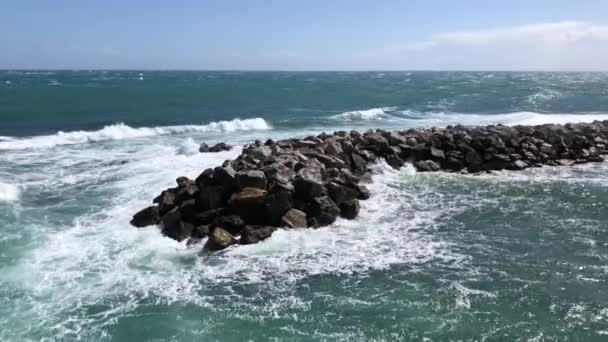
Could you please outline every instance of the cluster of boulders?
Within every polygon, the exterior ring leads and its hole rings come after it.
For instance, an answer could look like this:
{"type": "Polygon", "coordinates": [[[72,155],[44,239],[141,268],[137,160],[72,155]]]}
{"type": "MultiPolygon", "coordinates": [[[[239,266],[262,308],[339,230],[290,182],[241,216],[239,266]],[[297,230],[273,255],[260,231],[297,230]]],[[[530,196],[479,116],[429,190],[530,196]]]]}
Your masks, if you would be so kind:
{"type": "Polygon", "coordinates": [[[371,180],[370,164],[382,159],[395,169],[409,162],[419,171],[477,172],[495,170],[517,170],[544,165],[558,165],[603,161],[602,155],[608,154],[608,121],[560,125],[514,126],[493,125],[482,127],[449,126],[445,128],[415,129],[404,131],[370,130],[364,133],[343,131],[298,139],[258,141],[245,147],[238,159],[225,161],[223,165],[205,170],[194,180],[184,177],[177,178],[177,187],[165,190],[153,200],[155,204],[136,213],[131,222],[136,227],[159,225],[164,235],[179,241],[188,239],[190,243],[208,238],[204,248],[208,250],[221,250],[233,244],[251,244],[269,238],[278,227],[291,228],[318,227],[330,225],[338,218],[353,219],[359,214],[359,201],[370,198],[370,193],[364,184],[371,180]]]}

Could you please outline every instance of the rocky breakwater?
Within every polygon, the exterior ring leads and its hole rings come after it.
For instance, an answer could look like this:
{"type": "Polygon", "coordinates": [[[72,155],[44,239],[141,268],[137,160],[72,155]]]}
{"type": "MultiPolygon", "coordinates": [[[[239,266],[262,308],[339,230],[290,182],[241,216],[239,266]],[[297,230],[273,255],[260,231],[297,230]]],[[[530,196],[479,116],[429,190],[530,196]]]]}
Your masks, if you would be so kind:
{"type": "Polygon", "coordinates": [[[368,199],[370,195],[365,185],[371,178],[369,165],[383,159],[394,169],[411,162],[419,172],[445,171],[474,173],[495,170],[518,170],[545,165],[562,165],[603,161],[602,155],[608,154],[608,121],[597,122],[560,125],[553,124],[509,127],[500,125],[477,127],[450,126],[446,128],[414,129],[403,131],[370,130],[364,133],[343,131],[298,139],[259,142],[246,146],[236,160],[228,160],[218,167],[206,169],[194,180],[184,177],[177,178],[177,187],[165,190],[153,200],[154,205],[135,213],[131,222],[137,228],[156,224],[163,234],[175,240],[191,243],[207,239],[204,248],[208,250],[220,250],[234,244],[251,244],[267,239],[278,228],[315,228],[330,225],[339,217],[354,219],[359,214],[359,201],[368,199]]]}

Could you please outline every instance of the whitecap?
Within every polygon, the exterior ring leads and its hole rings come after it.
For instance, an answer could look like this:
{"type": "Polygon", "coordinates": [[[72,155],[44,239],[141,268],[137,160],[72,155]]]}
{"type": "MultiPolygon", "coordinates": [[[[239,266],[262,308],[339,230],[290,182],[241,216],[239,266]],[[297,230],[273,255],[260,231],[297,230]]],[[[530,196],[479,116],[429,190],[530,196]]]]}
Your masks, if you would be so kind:
{"type": "Polygon", "coordinates": [[[0,202],[10,202],[18,200],[20,195],[20,189],[16,186],[11,184],[1,183],[0,181],[0,202]]]}
{"type": "Polygon", "coordinates": [[[388,117],[387,112],[393,111],[397,108],[393,107],[382,107],[380,108],[373,108],[365,110],[360,110],[344,112],[330,117],[332,119],[349,121],[372,120],[380,120],[388,117]]]}
{"type": "Polygon", "coordinates": [[[122,123],[106,126],[100,130],[94,131],[74,131],[66,132],[60,131],[52,135],[44,135],[18,139],[14,138],[4,141],[0,141],[0,150],[9,150],[51,147],[61,145],[66,145],[87,143],[111,140],[117,140],[137,138],[160,135],[164,135],[199,132],[228,132],[245,131],[270,130],[271,126],[262,118],[255,118],[251,119],[236,119],[228,121],[211,122],[205,125],[192,125],[149,127],[134,128],[122,123]]]}

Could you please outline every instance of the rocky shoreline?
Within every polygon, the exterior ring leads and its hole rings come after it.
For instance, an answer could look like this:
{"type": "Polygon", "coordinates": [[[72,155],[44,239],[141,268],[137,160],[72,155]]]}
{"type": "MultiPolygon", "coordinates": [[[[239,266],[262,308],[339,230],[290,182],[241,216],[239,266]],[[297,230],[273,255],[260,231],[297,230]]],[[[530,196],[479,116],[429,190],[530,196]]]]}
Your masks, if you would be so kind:
{"type": "MultiPolygon", "coordinates": [[[[268,238],[278,228],[316,228],[330,225],[339,217],[355,219],[359,212],[359,201],[368,199],[370,195],[364,183],[371,181],[370,165],[383,158],[395,170],[410,162],[420,172],[438,171],[472,173],[496,170],[518,170],[545,165],[570,165],[574,163],[601,162],[608,151],[608,120],[563,125],[551,124],[532,126],[513,126],[494,125],[479,127],[449,126],[445,128],[413,129],[402,131],[369,130],[363,133],[343,131],[297,139],[258,141],[244,147],[241,155],[234,160],[227,160],[221,166],[204,170],[194,181],[184,176],[177,179],[177,187],[165,190],[153,200],[153,205],[134,214],[131,224],[137,227],[157,225],[165,236],[191,244],[208,237],[204,249],[211,251],[224,249],[234,244],[253,244],[268,238]]],[[[222,143],[210,148],[202,143],[201,152],[221,151],[231,148],[222,143]]]]}

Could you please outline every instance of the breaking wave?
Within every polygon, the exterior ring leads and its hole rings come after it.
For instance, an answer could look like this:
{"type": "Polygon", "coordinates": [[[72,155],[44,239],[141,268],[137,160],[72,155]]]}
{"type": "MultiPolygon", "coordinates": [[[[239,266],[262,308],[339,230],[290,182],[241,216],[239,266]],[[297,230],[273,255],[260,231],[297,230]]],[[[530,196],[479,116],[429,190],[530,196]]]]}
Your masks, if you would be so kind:
{"type": "Polygon", "coordinates": [[[394,107],[384,107],[365,110],[347,112],[328,117],[332,120],[347,122],[364,121],[375,121],[375,125],[384,122],[389,122],[395,125],[395,128],[428,127],[434,126],[441,127],[460,124],[465,125],[488,125],[492,124],[517,125],[536,125],[550,123],[561,124],[583,122],[591,122],[595,120],[608,120],[608,113],[589,113],[573,114],[551,113],[542,113],[525,111],[519,112],[492,114],[476,114],[441,112],[425,112],[409,110],[398,110],[394,107]]]}
{"type": "Polygon", "coordinates": [[[122,123],[106,126],[98,131],[76,131],[66,132],[60,131],[52,135],[45,135],[22,138],[3,137],[0,140],[0,150],[8,150],[51,147],[61,145],[66,145],[87,143],[111,140],[120,140],[152,136],[199,132],[228,132],[245,131],[268,130],[272,127],[262,118],[244,119],[236,119],[225,121],[212,122],[205,125],[189,125],[134,128],[122,123]]]}
{"type": "Polygon", "coordinates": [[[4,183],[0,183],[0,202],[10,202],[18,200],[20,193],[20,191],[18,187],[14,185],[4,183]]]}
{"type": "Polygon", "coordinates": [[[331,116],[332,119],[336,119],[348,121],[371,120],[380,120],[389,117],[389,112],[394,111],[397,107],[382,107],[380,108],[375,108],[364,110],[359,110],[346,112],[331,116]]]}

